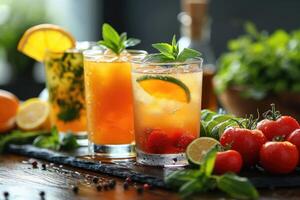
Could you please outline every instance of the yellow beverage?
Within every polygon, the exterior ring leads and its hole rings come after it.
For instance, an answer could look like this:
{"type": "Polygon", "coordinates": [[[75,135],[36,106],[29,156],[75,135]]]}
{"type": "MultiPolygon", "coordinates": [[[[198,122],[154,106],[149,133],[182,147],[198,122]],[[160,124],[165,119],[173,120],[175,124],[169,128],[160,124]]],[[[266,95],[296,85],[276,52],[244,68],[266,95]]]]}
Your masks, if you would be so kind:
{"type": "Polygon", "coordinates": [[[84,59],[85,81],[86,93],[87,113],[88,123],[89,141],[93,144],[93,149],[96,153],[107,154],[104,156],[115,157],[125,157],[133,155],[134,141],[133,118],[133,105],[131,79],[131,66],[129,62],[132,57],[132,54],[123,54],[119,56],[113,55],[105,55],[104,52],[98,51],[88,51],[84,53],[85,58],[84,59]],[[114,156],[113,149],[119,148],[118,152],[114,156]]]}
{"type": "Polygon", "coordinates": [[[60,132],[66,132],[70,131],[75,134],[82,134],[86,133],[86,120],[85,99],[84,86],[83,63],[83,56],[81,52],[76,50],[72,50],[61,53],[48,52],[46,55],[45,64],[46,78],[47,86],[49,94],[49,100],[51,108],[51,124],[56,126],[60,132]]]}
{"type": "Polygon", "coordinates": [[[137,162],[149,165],[180,165],[186,162],[184,155],[187,145],[193,140],[199,136],[200,132],[200,122],[202,83],[202,78],[201,59],[187,63],[171,64],[157,63],[149,63],[133,64],[132,80],[134,95],[134,122],[137,150],[137,162]]]}

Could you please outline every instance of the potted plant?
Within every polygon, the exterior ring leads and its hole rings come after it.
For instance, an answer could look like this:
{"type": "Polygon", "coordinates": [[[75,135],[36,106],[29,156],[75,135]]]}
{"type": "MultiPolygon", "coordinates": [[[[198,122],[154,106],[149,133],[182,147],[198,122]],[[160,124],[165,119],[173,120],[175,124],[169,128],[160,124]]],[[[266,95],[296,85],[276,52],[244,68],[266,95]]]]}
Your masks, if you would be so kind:
{"type": "Polygon", "coordinates": [[[271,34],[264,31],[258,32],[253,24],[246,24],[246,30],[247,34],[228,42],[229,51],[221,56],[218,65],[219,69],[214,79],[214,85],[221,103],[227,111],[239,116],[243,116],[254,112],[258,109],[264,111],[268,109],[271,103],[275,103],[276,105],[283,113],[297,116],[300,120],[300,30],[289,33],[283,30],[277,30],[271,34]]]}

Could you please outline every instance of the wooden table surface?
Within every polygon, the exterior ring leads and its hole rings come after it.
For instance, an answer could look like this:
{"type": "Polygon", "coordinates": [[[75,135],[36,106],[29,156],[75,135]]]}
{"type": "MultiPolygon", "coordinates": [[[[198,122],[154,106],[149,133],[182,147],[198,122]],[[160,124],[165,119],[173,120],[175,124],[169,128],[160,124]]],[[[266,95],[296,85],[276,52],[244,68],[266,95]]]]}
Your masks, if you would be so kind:
{"type": "MultiPolygon", "coordinates": [[[[179,195],[174,192],[155,188],[151,190],[145,190],[141,194],[137,192],[136,187],[142,185],[139,184],[130,186],[128,190],[124,190],[123,186],[124,180],[113,177],[109,177],[105,175],[63,166],[50,165],[50,163],[38,160],[38,168],[33,168],[31,164],[27,162],[29,158],[21,156],[8,154],[4,155],[0,155],[0,200],[5,199],[3,193],[5,192],[9,192],[9,200],[41,200],[40,192],[45,191],[45,200],[52,200],[87,199],[91,200],[98,199],[107,199],[111,200],[118,199],[124,199],[128,200],[133,199],[158,200],[156,199],[169,200],[173,200],[180,199],[179,195]],[[112,178],[117,181],[116,188],[98,192],[94,183],[85,182],[81,179],[69,175],[67,171],[86,177],[92,177],[96,176],[107,180],[112,178]],[[73,185],[78,185],[79,190],[78,194],[75,194],[72,189],[73,185]],[[43,163],[47,164],[47,169],[43,170],[41,166],[43,163]],[[66,170],[65,174],[61,172],[66,170]]],[[[270,200],[277,199],[300,199],[300,188],[291,188],[287,189],[260,190],[259,192],[261,197],[260,199],[270,200]]],[[[200,194],[194,197],[194,199],[226,199],[226,194],[215,192],[208,194],[200,194]]]]}

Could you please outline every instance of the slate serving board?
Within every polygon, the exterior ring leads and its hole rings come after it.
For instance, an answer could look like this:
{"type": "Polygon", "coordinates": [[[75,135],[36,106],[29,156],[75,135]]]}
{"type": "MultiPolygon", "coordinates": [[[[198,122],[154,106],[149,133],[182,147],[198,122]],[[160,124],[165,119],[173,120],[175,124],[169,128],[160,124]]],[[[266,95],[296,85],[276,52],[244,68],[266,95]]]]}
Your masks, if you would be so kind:
{"type": "MultiPolygon", "coordinates": [[[[50,150],[37,148],[31,145],[10,145],[8,148],[8,152],[17,154],[33,158],[45,160],[49,162],[70,166],[101,173],[122,178],[131,177],[133,181],[151,184],[156,187],[164,188],[168,189],[163,180],[164,177],[169,173],[175,170],[179,170],[181,168],[163,168],[149,167],[136,164],[134,160],[116,160],[112,162],[100,161],[86,158],[87,152],[87,148],[80,148],[75,152],[68,153],[64,152],[55,152],[50,150]]],[[[294,173],[286,175],[272,175],[265,172],[261,169],[257,167],[257,168],[245,170],[239,175],[248,177],[251,182],[258,188],[294,187],[300,187],[300,169],[298,168],[294,173]]]]}

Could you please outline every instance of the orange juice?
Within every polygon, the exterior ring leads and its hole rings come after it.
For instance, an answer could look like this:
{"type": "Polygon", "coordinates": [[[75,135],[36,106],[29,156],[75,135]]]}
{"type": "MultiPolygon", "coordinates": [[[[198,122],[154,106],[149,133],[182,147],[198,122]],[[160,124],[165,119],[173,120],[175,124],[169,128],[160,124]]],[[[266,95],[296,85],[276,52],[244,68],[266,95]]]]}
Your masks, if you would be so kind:
{"type": "Polygon", "coordinates": [[[187,164],[184,153],[188,144],[200,135],[200,120],[202,85],[202,79],[203,73],[201,67],[202,60],[196,60],[185,63],[147,63],[133,64],[132,79],[134,98],[134,121],[137,150],[137,162],[148,165],[164,166],[167,165],[183,165],[187,164]]]}
{"type": "Polygon", "coordinates": [[[119,56],[113,55],[106,55],[100,51],[88,51],[84,53],[85,84],[86,92],[87,113],[88,123],[89,141],[92,143],[94,152],[110,157],[126,157],[126,150],[130,151],[127,156],[133,155],[134,143],[133,116],[133,105],[131,79],[131,66],[129,62],[131,55],[129,54],[124,54],[119,56]],[[119,148],[120,152],[115,155],[112,151],[119,148]]]}
{"type": "Polygon", "coordinates": [[[45,62],[45,66],[47,86],[49,94],[49,100],[51,108],[51,119],[52,125],[57,127],[60,132],[66,132],[70,131],[75,134],[81,135],[86,133],[86,120],[85,101],[84,86],[83,63],[83,56],[81,51],[75,50],[71,50],[61,53],[48,52],[46,58],[45,62]]]}

